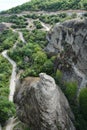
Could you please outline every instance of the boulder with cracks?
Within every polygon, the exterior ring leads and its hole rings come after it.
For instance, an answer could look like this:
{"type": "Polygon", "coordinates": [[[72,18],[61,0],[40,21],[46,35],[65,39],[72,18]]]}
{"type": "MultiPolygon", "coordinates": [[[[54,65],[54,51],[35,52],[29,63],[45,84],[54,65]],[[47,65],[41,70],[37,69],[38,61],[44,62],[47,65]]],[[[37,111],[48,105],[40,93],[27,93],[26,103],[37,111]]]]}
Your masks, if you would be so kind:
{"type": "Polygon", "coordinates": [[[48,75],[44,73],[41,73],[39,78],[26,78],[22,81],[18,83],[17,84],[16,93],[15,91],[14,100],[15,104],[16,102],[17,108],[17,114],[20,120],[28,125],[31,129],[32,130],[75,130],[75,128],[73,124],[74,118],[73,113],[72,113],[67,100],[66,98],[60,89],[56,84],[53,78],[48,75]]]}

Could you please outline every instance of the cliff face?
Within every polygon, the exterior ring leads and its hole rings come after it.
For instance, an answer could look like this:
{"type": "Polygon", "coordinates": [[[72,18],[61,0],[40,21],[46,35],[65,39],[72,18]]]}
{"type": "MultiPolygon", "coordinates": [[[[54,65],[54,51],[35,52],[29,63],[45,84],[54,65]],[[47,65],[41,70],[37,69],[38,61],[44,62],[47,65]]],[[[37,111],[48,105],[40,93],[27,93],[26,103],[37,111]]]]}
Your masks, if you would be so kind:
{"type": "Polygon", "coordinates": [[[75,128],[72,121],[74,120],[74,117],[72,113],[67,100],[63,93],[61,92],[60,88],[56,85],[54,80],[53,78],[49,76],[44,73],[41,73],[40,76],[40,78],[27,78],[22,81],[23,82],[18,83],[16,91],[14,97],[14,101],[17,105],[17,114],[20,120],[28,124],[31,129],[32,130],[75,130],[75,128]]]}
{"type": "Polygon", "coordinates": [[[67,81],[73,81],[77,80],[78,81],[78,85],[79,89],[80,89],[85,86],[86,86],[87,82],[87,48],[87,20],[76,19],[74,20],[68,21],[61,24],[60,23],[56,24],[52,30],[48,33],[47,38],[49,42],[48,46],[44,49],[50,54],[53,55],[57,55],[57,58],[55,62],[55,69],[60,69],[63,73],[63,79],[67,81]]]}

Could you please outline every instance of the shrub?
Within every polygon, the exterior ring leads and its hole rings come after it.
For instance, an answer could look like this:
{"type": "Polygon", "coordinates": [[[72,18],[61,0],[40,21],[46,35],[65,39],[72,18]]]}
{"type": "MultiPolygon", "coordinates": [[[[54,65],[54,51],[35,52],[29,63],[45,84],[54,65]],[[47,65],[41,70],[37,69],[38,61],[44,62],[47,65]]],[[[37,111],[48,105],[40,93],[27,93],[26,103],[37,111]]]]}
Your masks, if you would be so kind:
{"type": "Polygon", "coordinates": [[[83,88],[80,92],[79,99],[79,103],[81,112],[85,119],[87,119],[87,88],[83,88]]]}
{"type": "Polygon", "coordinates": [[[52,74],[53,72],[54,67],[53,66],[53,62],[51,60],[47,60],[43,65],[42,71],[47,73],[48,74],[52,74]]]}
{"type": "Polygon", "coordinates": [[[7,119],[15,114],[15,108],[13,103],[9,101],[8,100],[8,99],[4,97],[0,97],[0,123],[3,124],[4,124],[6,120],[9,120],[7,119]]]}
{"type": "Polygon", "coordinates": [[[61,71],[57,69],[56,74],[56,80],[58,84],[59,82],[59,85],[62,79],[62,72],[61,71]]]}
{"type": "Polygon", "coordinates": [[[66,84],[65,82],[66,89],[65,90],[65,94],[70,102],[71,104],[75,103],[75,101],[77,93],[77,82],[67,82],[66,84]]]}

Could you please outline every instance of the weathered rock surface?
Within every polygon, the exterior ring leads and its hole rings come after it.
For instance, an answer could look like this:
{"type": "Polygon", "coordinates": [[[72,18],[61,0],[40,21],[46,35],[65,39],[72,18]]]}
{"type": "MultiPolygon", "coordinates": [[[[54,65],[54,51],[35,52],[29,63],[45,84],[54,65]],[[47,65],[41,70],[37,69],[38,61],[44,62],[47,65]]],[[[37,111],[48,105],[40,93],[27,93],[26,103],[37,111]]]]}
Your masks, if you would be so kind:
{"type": "Polygon", "coordinates": [[[86,86],[87,82],[87,20],[75,19],[76,20],[72,20],[62,23],[61,25],[60,23],[56,24],[52,30],[48,33],[47,38],[49,42],[49,43],[45,50],[50,54],[53,55],[58,55],[56,60],[55,63],[55,69],[59,69],[62,70],[64,75],[63,76],[64,80],[73,81],[77,80],[78,82],[79,89],[80,89],[85,86],[86,86]]]}
{"type": "Polygon", "coordinates": [[[1,32],[6,29],[6,26],[5,25],[1,23],[0,26],[0,32],[1,32]]]}
{"type": "Polygon", "coordinates": [[[22,81],[23,82],[18,83],[16,91],[14,97],[14,101],[17,105],[17,114],[20,120],[28,124],[31,129],[32,130],[75,130],[75,128],[73,124],[74,117],[69,106],[68,102],[66,98],[60,89],[55,83],[54,79],[44,73],[40,73],[40,78],[27,78],[22,81]]]}

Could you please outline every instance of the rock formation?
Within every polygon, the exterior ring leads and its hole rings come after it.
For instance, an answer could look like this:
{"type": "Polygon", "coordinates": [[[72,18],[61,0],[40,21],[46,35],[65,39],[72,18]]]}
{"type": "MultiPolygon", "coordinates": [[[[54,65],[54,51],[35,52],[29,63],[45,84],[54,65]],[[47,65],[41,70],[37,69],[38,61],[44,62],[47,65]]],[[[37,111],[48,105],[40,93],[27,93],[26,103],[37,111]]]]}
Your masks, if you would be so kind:
{"type": "Polygon", "coordinates": [[[17,84],[16,93],[15,91],[14,100],[15,104],[16,102],[17,108],[17,114],[20,120],[28,124],[31,129],[32,130],[75,130],[75,128],[73,124],[74,117],[69,106],[68,102],[66,98],[60,89],[55,83],[54,79],[44,73],[39,74],[40,78],[26,78],[22,81],[18,83],[17,84]]]}
{"type": "Polygon", "coordinates": [[[87,82],[87,20],[76,19],[74,20],[67,21],[61,24],[61,23],[56,24],[52,30],[48,33],[47,38],[49,42],[48,46],[44,49],[51,55],[57,55],[57,57],[55,61],[55,69],[60,69],[63,73],[63,79],[66,81],[78,81],[78,85],[79,89],[80,89],[85,86],[86,86],[87,82]]]}
{"type": "Polygon", "coordinates": [[[6,29],[6,26],[4,24],[0,23],[0,32],[1,32],[6,29]]]}

